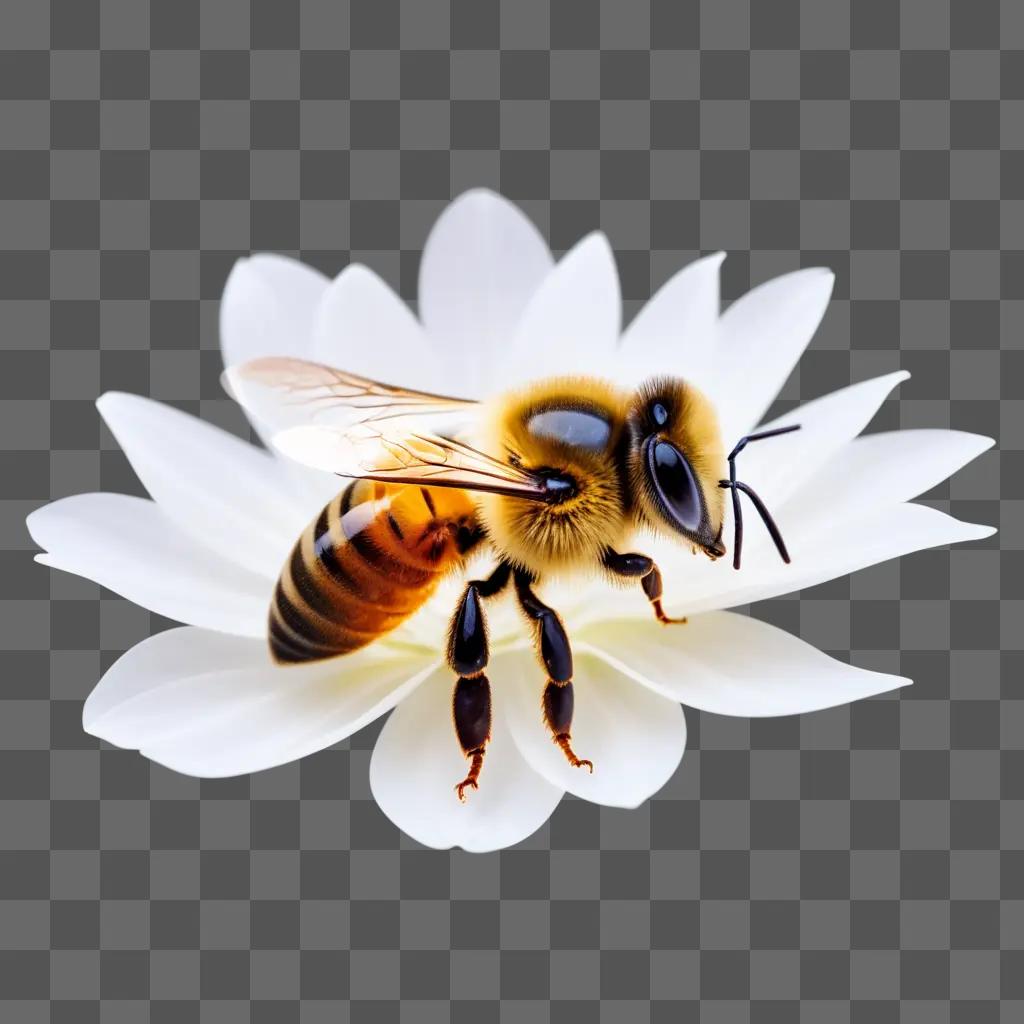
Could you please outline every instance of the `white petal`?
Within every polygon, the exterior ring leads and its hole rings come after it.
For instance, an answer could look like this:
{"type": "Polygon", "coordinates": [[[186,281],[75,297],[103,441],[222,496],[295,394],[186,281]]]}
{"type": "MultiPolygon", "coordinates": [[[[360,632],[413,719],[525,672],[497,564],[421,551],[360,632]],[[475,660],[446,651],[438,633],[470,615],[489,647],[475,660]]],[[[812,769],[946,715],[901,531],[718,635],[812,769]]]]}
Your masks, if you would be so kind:
{"type": "Polygon", "coordinates": [[[293,486],[281,463],[269,454],[220,429],[176,409],[144,397],[120,393],[107,393],[96,402],[99,410],[144,485],[169,519],[207,548],[250,570],[276,578],[290,549],[312,514],[306,504],[293,498],[293,486]]]}
{"type": "Polygon", "coordinates": [[[446,668],[438,670],[396,708],[385,724],[373,752],[370,767],[370,786],[379,807],[401,830],[422,844],[441,849],[457,846],[476,852],[496,850],[521,842],[544,824],[561,798],[562,791],[539,776],[527,765],[510,736],[500,708],[507,697],[491,675],[494,710],[492,732],[477,790],[467,790],[465,803],[460,803],[453,787],[465,777],[468,763],[458,744],[452,718],[452,676],[446,668]]]}
{"type": "Polygon", "coordinates": [[[217,556],[182,532],[152,501],[118,494],[100,493],[75,495],[44,506],[28,516],[27,525],[32,538],[48,552],[37,561],[95,581],[139,605],[171,619],[229,633],[257,637],[265,636],[271,589],[271,582],[217,556]]]}
{"type": "Polygon", "coordinates": [[[576,649],[588,649],[618,670],[668,698],[716,714],[755,717],[800,714],[843,704],[910,684],[910,679],[860,669],[832,658],[807,643],[767,623],[735,613],[717,612],[693,617],[686,625],[664,627],[653,620],[620,619],[593,625],[579,636],[576,649]]]}
{"type": "MultiPolygon", "coordinates": [[[[765,430],[797,423],[801,428],[793,433],[750,443],[737,458],[737,476],[757,492],[770,510],[780,512],[783,504],[803,483],[832,458],[840,458],[845,445],[866,427],[894,387],[910,376],[906,371],[899,371],[849,386],[809,402],[764,425],[765,430]]],[[[726,436],[726,445],[732,445],[739,438],[726,436]]]]}
{"type": "MultiPolygon", "coordinates": [[[[258,254],[237,261],[225,285],[220,308],[220,331],[222,352],[226,368],[260,357],[287,355],[312,359],[313,327],[318,307],[329,283],[326,276],[298,261],[274,254],[258,254]]],[[[309,509],[321,506],[329,499],[330,484],[325,486],[322,476],[297,466],[287,466],[288,490],[309,509]]],[[[250,421],[267,445],[273,431],[249,416],[250,421]]]]}
{"type": "Polygon", "coordinates": [[[570,250],[545,279],[523,313],[514,341],[504,353],[495,379],[499,388],[512,387],[534,378],[585,374],[606,377],[613,373],[621,320],[621,303],[619,283],[613,255],[606,236],[593,232],[570,250]]]}
{"type": "Polygon", "coordinates": [[[329,280],[316,270],[288,257],[270,254],[259,254],[236,262],[225,285],[220,308],[220,332],[222,352],[226,366],[269,355],[291,355],[309,357],[313,318],[318,303],[329,280]]]}
{"type": "Polygon", "coordinates": [[[687,265],[666,282],[641,310],[623,334],[619,352],[617,380],[636,384],[648,377],[661,374],[682,377],[702,388],[709,385],[714,363],[715,333],[720,307],[719,271],[726,253],[718,252],[687,265]]]}
{"type": "Polygon", "coordinates": [[[420,266],[419,299],[421,318],[437,351],[443,353],[449,373],[465,385],[461,393],[471,398],[483,393],[494,378],[495,358],[511,343],[517,323],[527,303],[554,263],[541,233],[517,207],[492,192],[481,189],[466,192],[445,208],[426,241],[420,266]]]}
{"type": "Polygon", "coordinates": [[[177,771],[202,777],[218,777],[258,771],[293,760],[342,740],[392,707],[434,667],[382,644],[338,659],[308,665],[282,667],[272,663],[265,641],[248,640],[195,629],[177,629],[158,634],[133,648],[111,667],[87,700],[83,713],[83,726],[88,732],[117,745],[138,750],[146,756],[177,771]]]}
{"type": "Polygon", "coordinates": [[[719,321],[715,357],[716,363],[715,384],[711,390],[716,400],[724,437],[728,443],[747,432],[758,422],[778,393],[810,341],[825,312],[834,282],[833,273],[821,267],[793,272],[767,282],[747,293],[729,307],[719,321]]]}
{"type": "Polygon", "coordinates": [[[350,265],[332,282],[324,295],[317,313],[314,329],[313,360],[379,381],[423,391],[459,390],[460,380],[445,379],[440,370],[439,356],[410,310],[397,294],[376,273],[361,265],[350,265]]]}
{"type": "Polygon", "coordinates": [[[494,659],[488,673],[494,684],[509,692],[509,723],[516,743],[531,766],[553,784],[585,799],[610,806],[635,807],[659,790],[671,777],[683,757],[686,735],[685,719],[678,703],[637,685],[602,660],[583,650],[574,659],[574,716],[571,730],[572,744],[578,757],[593,761],[594,771],[572,767],[544,724],[540,702],[546,680],[531,651],[510,651],[494,659]]]}
{"type": "MultiPolygon", "coordinates": [[[[744,545],[741,571],[733,571],[729,557],[713,563],[681,554],[678,547],[657,541],[650,551],[661,567],[665,583],[665,607],[673,616],[731,607],[735,607],[808,588],[899,556],[934,547],[986,538],[995,532],[992,527],[961,522],[931,507],[913,504],[904,504],[876,510],[868,515],[832,524],[825,509],[815,521],[815,527],[795,535],[782,526],[792,560],[790,565],[783,564],[771,544],[744,545]]],[[[746,532],[762,529],[752,516],[746,532]]]]}
{"type": "Polygon", "coordinates": [[[786,517],[794,529],[801,530],[823,514],[818,501],[825,495],[828,499],[828,519],[832,522],[868,514],[878,508],[907,501],[935,487],[992,446],[995,442],[990,438],[965,432],[937,429],[920,429],[878,433],[859,437],[844,446],[816,473],[804,482],[786,502],[786,517]]]}

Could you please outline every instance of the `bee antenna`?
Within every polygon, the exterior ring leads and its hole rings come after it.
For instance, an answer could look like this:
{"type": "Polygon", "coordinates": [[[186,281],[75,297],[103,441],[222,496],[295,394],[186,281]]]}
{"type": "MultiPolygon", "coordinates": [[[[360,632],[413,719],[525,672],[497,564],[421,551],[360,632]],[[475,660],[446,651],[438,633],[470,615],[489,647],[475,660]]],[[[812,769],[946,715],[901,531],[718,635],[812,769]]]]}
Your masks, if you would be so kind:
{"type": "Polygon", "coordinates": [[[735,460],[748,443],[787,434],[800,429],[799,423],[787,426],[771,429],[744,436],[735,445],[728,458],[730,476],[728,480],[720,480],[719,487],[731,490],[734,516],[734,552],[733,565],[736,570],[740,569],[743,534],[742,510],[739,498],[740,492],[746,494],[759,514],[783,561],[788,565],[791,560],[779,528],[762,500],[751,487],[737,479],[735,460]]]}

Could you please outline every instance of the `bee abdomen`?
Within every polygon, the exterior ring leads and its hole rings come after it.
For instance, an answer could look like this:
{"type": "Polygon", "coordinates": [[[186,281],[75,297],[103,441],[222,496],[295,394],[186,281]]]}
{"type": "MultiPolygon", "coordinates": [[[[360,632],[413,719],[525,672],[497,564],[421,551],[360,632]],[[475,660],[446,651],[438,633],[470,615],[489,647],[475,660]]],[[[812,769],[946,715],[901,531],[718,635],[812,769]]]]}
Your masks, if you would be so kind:
{"type": "MultiPolygon", "coordinates": [[[[357,650],[394,629],[425,602],[452,563],[452,557],[441,557],[426,567],[413,548],[422,532],[418,524],[404,530],[393,510],[406,488],[385,488],[367,481],[355,481],[326,506],[302,534],[286,562],[273,595],[269,620],[269,642],[275,660],[294,663],[325,659],[357,650]]],[[[424,523],[431,523],[426,504],[420,502],[424,523]]]]}

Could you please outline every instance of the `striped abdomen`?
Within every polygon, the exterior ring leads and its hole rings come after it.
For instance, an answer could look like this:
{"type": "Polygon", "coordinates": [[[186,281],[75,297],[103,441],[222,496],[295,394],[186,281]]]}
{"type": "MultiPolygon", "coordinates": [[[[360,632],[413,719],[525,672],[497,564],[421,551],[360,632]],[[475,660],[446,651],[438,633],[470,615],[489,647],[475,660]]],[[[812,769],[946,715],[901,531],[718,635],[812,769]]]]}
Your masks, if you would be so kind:
{"type": "Polygon", "coordinates": [[[273,595],[269,619],[269,643],[275,660],[292,663],[323,659],[355,651],[395,628],[426,601],[446,573],[461,563],[465,554],[479,539],[474,506],[467,493],[456,489],[441,490],[356,480],[333,499],[304,531],[285,564],[273,595]]]}

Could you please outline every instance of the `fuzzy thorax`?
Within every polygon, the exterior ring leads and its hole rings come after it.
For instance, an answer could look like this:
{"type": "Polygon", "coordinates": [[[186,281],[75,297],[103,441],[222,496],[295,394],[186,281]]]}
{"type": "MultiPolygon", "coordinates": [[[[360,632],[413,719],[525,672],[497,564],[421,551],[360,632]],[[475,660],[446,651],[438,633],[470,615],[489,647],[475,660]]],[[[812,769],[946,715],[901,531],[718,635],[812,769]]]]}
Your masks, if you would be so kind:
{"type": "Polygon", "coordinates": [[[611,454],[621,443],[627,396],[608,382],[588,377],[549,379],[504,397],[490,409],[483,423],[483,449],[494,452],[530,470],[551,469],[573,480],[572,492],[563,500],[554,504],[490,495],[479,496],[479,513],[491,541],[503,556],[536,574],[595,564],[606,546],[620,541],[626,529],[628,499],[622,469],[611,454]],[[530,426],[540,414],[556,409],[598,414],[608,421],[608,439],[603,451],[589,451],[540,434],[530,426]]]}
{"type": "Polygon", "coordinates": [[[618,542],[624,532],[621,488],[614,474],[590,474],[578,476],[576,494],[558,505],[548,505],[523,499],[484,495],[480,499],[480,515],[493,545],[505,558],[539,576],[549,572],[597,564],[605,547],[618,542]]]}

